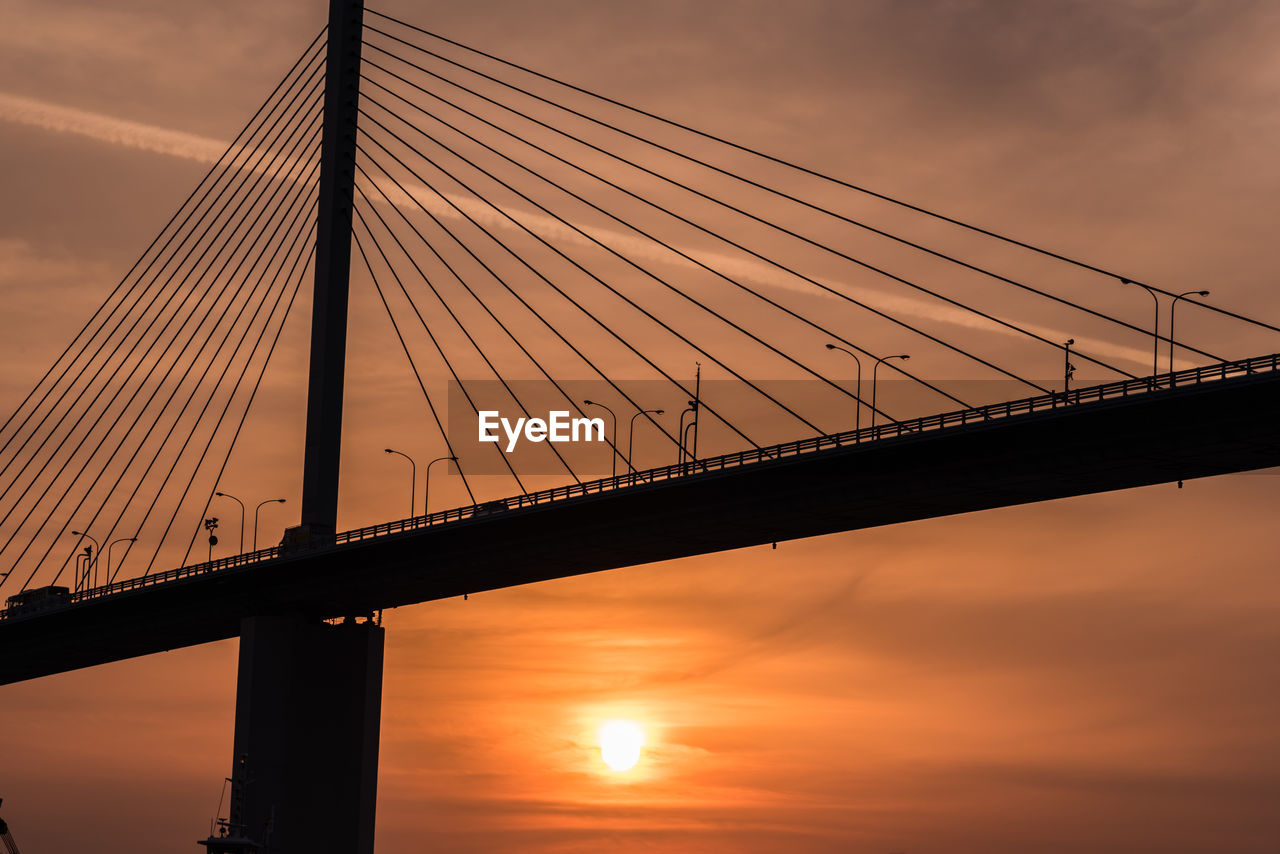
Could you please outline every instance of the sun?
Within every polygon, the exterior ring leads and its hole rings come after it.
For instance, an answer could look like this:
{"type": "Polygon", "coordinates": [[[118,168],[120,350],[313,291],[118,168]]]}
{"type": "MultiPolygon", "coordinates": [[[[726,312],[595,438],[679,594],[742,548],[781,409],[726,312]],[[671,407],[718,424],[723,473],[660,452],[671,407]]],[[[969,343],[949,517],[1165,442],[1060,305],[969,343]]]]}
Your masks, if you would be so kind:
{"type": "Polygon", "coordinates": [[[646,741],[643,729],[633,721],[625,720],[613,720],[605,723],[598,729],[598,739],[601,749],[601,755],[605,764],[615,771],[626,771],[635,766],[640,757],[642,747],[646,741]]]}

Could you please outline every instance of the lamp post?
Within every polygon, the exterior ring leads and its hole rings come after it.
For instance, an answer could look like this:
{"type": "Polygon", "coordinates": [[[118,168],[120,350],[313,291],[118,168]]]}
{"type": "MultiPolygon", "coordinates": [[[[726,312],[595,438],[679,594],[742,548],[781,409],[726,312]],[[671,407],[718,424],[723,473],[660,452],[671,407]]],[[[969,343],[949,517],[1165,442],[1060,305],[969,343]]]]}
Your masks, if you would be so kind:
{"type": "Polygon", "coordinates": [[[424,515],[429,514],[429,478],[431,466],[438,462],[449,460],[457,463],[457,458],[454,456],[444,456],[433,460],[427,464],[425,477],[424,496],[424,515]]]}
{"type": "Polygon", "coordinates": [[[403,452],[393,449],[387,448],[384,453],[398,455],[403,457],[409,461],[411,466],[411,506],[409,518],[413,518],[416,498],[416,464],[412,458],[403,452]]]}
{"type": "Polygon", "coordinates": [[[877,396],[877,374],[878,368],[882,363],[892,359],[908,360],[910,356],[906,354],[899,354],[878,358],[873,366],[872,389],[872,400],[871,404],[872,412],[872,427],[875,427],[877,412],[878,412],[876,404],[877,396]]]}
{"type": "Polygon", "coordinates": [[[680,416],[677,439],[678,449],[678,463],[683,463],[688,453],[686,442],[686,438],[687,428],[685,424],[685,416],[691,414],[696,415],[697,409],[696,401],[690,400],[687,401],[688,407],[682,411],[680,416]]]}
{"type": "Polygon", "coordinates": [[[245,506],[241,500],[234,496],[223,492],[215,492],[216,496],[229,498],[235,501],[240,507],[240,528],[239,549],[238,553],[243,553],[243,538],[245,518],[245,506]]]}
{"type": "Polygon", "coordinates": [[[1153,300],[1154,305],[1153,336],[1153,377],[1158,373],[1159,309],[1159,302],[1156,293],[1149,287],[1141,283],[1122,278],[1120,280],[1122,284],[1131,284],[1142,288],[1150,295],[1153,300]]]}
{"type": "MultiPolygon", "coordinates": [[[[89,539],[94,545],[94,553],[100,553],[101,549],[97,540],[85,532],[72,530],[71,533],[83,539],[89,539]]],[[[85,570],[84,574],[87,581],[90,571],[90,566],[96,567],[96,559],[86,551],[90,558],[85,570]]],[[[96,572],[94,578],[96,587],[96,572]]]]}
{"type": "Polygon", "coordinates": [[[861,362],[859,357],[855,353],[850,350],[840,346],[829,343],[825,345],[828,350],[837,350],[846,353],[854,359],[857,365],[857,390],[855,394],[855,431],[860,429],[860,412],[862,404],[861,395],[861,362]]]}
{"type": "Polygon", "coordinates": [[[1169,373],[1173,374],[1174,347],[1175,349],[1174,336],[1174,323],[1176,306],[1178,301],[1190,296],[1195,295],[1203,297],[1209,296],[1210,291],[1206,290],[1198,290],[1196,291],[1190,291],[1179,294],[1173,298],[1170,310],[1170,333],[1169,362],[1169,373]]]}
{"type": "Polygon", "coordinates": [[[613,454],[611,459],[612,467],[612,476],[617,477],[616,467],[617,457],[621,455],[618,451],[616,442],[617,438],[617,417],[611,408],[601,403],[588,400],[583,400],[584,405],[594,406],[598,406],[609,412],[613,420],[613,443],[612,441],[613,454]]]}
{"type": "Polygon", "coordinates": [[[266,503],[285,503],[286,499],[282,498],[275,498],[262,501],[255,508],[253,534],[253,550],[257,552],[257,542],[256,537],[260,510],[266,503]]]}
{"type": "Polygon", "coordinates": [[[82,553],[77,553],[75,557],[76,561],[75,568],[75,583],[74,590],[78,593],[88,588],[89,584],[89,574],[93,559],[93,546],[85,546],[82,553]]]}
{"type": "Polygon", "coordinates": [[[628,444],[628,456],[627,461],[628,467],[632,473],[636,473],[636,469],[632,462],[633,454],[634,425],[637,417],[646,414],[662,415],[665,410],[661,409],[654,410],[643,410],[639,411],[632,416],[629,423],[628,444]]]}
{"type": "Polygon", "coordinates": [[[136,542],[136,537],[118,538],[110,543],[107,550],[107,563],[104,575],[109,585],[112,580],[111,569],[111,554],[113,546],[120,542],[136,542]]]}

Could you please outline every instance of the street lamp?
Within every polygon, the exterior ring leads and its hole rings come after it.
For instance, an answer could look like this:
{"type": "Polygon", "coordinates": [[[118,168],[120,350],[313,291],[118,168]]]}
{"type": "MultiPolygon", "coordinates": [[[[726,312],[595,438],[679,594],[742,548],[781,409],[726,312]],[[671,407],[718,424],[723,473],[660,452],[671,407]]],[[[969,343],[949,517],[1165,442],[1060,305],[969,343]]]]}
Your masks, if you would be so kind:
{"type": "Polygon", "coordinates": [[[286,499],[282,498],[273,498],[260,502],[255,508],[253,534],[253,550],[257,552],[257,542],[256,538],[259,516],[259,512],[262,506],[268,503],[285,503],[286,499]]]}
{"type": "Polygon", "coordinates": [[[1199,290],[1197,291],[1190,291],[1179,294],[1173,298],[1170,310],[1170,333],[1169,362],[1169,373],[1173,374],[1174,345],[1174,321],[1175,317],[1174,313],[1176,308],[1177,302],[1189,296],[1195,295],[1203,297],[1209,296],[1210,291],[1206,290],[1199,290]]]}
{"type": "Polygon", "coordinates": [[[613,420],[613,440],[612,445],[613,453],[611,458],[612,468],[612,475],[616,478],[616,467],[617,457],[621,455],[618,451],[616,443],[617,437],[617,417],[611,408],[601,403],[588,400],[583,400],[584,405],[594,406],[598,406],[609,412],[613,420]]]}
{"type": "Polygon", "coordinates": [[[631,472],[635,473],[636,469],[632,462],[633,454],[633,443],[635,419],[644,414],[650,414],[659,415],[664,414],[665,410],[661,409],[645,410],[639,411],[632,416],[629,423],[628,446],[628,454],[627,463],[631,472]]]}
{"type": "Polygon", "coordinates": [[[110,569],[111,565],[111,551],[115,544],[122,542],[136,542],[137,537],[128,537],[126,538],[120,538],[109,543],[107,551],[107,560],[106,569],[104,574],[109,585],[111,583],[112,577],[110,569]]]}
{"type": "Polygon", "coordinates": [[[685,416],[691,414],[696,418],[698,409],[697,401],[689,399],[687,408],[683,410],[680,416],[679,422],[677,442],[679,451],[678,462],[684,462],[686,456],[692,459],[687,444],[687,433],[693,424],[693,419],[690,420],[689,425],[685,425],[685,416]]]}
{"type": "Polygon", "coordinates": [[[216,496],[229,498],[235,501],[240,507],[240,527],[239,548],[238,553],[243,553],[243,531],[245,519],[245,506],[241,500],[234,496],[223,492],[215,492],[216,496]]]}
{"type": "Polygon", "coordinates": [[[411,510],[409,516],[411,519],[414,515],[416,496],[416,464],[410,456],[398,450],[387,448],[384,453],[398,455],[403,457],[409,461],[411,465],[411,510]]]}
{"type": "Polygon", "coordinates": [[[878,358],[873,367],[872,390],[872,400],[871,404],[872,414],[872,427],[875,427],[877,412],[878,412],[876,404],[877,394],[877,374],[880,364],[891,359],[909,360],[910,356],[906,354],[899,354],[878,358]]]}
{"type": "Polygon", "coordinates": [[[457,463],[458,459],[454,456],[444,456],[433,460],[427,464],[425,477],[424,494],[424,515],[429,514],[429,481],[430,469],[435,463],[448,460],[457,463]]]}
{"type": "Polygon", "coordinates": [[[861,395],[861,362],[859,357],[852,351],[834,344],[829,343],[825,345],[828,350],[837,350],[845,353],[851,356],[857,364],[857,391],[855,395],[856,406],[855,409],[855,431],[860,429],[860,412],[862,404],[861,395]]]}
{"type": "MultiPolygon", "coordinates": [[[[93,542],[95,553],[100,553],[101,549],[97,540],[93,537],[84,532],[72,530],[71,533],[83,539],[89,539],[93,542]]],[[[90,564],[96,568],[96,558],[90,557],[90,564]]],[[[85,575],[87,579],[90,569],[86,564],[85,575]]],[[[96,587],[96,572],[93,579],[96,587]]]]}
{"type": "Polygon", "coordinates": [[[1153,377],[1158,373],[1159,309],[1159,302],[1156,293],[1149,287],[1141,283],[1122,278],[1120,280],[1122,284],[1131,284],[1142,288],[1152,297],[1154,305],[1153,336],[1153,377]]]}
{"type": "Polygon", "coordinates": [[[82,553],[76,553],[75,576],[75,592],[80,592],[89,588],[91,583],[89,578],[90,572],[94,559],[92,546],[85,546],[82,553]]]}

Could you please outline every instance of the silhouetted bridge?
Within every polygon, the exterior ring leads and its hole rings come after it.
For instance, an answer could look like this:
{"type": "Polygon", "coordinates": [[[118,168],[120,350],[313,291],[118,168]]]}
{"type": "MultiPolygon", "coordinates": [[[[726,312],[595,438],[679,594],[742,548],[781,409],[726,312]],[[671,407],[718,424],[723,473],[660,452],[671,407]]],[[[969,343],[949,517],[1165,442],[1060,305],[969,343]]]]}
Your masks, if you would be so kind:
{"type": "Polygon", "coordinates": [[[0,684],[239,636],[231,806],[224,836],[204,841],[209,851],[372,854],[382,667],[381,610],[567,576],[863,528],[1280,465],[1280,355],[1238,359],[1173,337],[1180,300],[1228,330],[1237,354],[1273,349],[1278,326],[1174,293],[796,165],[544,75],[376,11],[368,24],[361,0],[331,0],[329,21],[233,143],[0,431],[0,584],[20,585],[19,606],[0,613],[0,684]],[[535,370],[580,414],[593,403],[570,396],[552,371],[581,371],[669,440],[679,463],[606,478],[584,481],[554,448],[573,484],[531,493],[504,456],[519,495],[480,502],[458,468],[473,505],[338,533],[336,525],[352,246],[391,323],[449,459],[459,459],[435,403],[446,370],[478,413],[458,364],[483,365],[527,417],[530,411],[505,378],[535,370]],[[166,537],[207,515],[308,268],[314,273],[300,522],[284,545],[165,571],[166,537]],[[1044,287],[943,251],[852,216],[869,200],[1057,265],[1067,272],[1044,287]],[[694,383],[676,379],[674,366],[698,363],[811,437],[762,447],[694,383]],[[1033,396],[979,407],[905,368],[904,339],[935,376],[994,376],[1030,389],[1033,396]],[[960,408],[920,418],[895,418],[876,403],[877,372],[881,367],[960,408]],[[690,405],[671,432],[611,375],[651,380],[690,405]],[[68,566],[97,568],[95,532],[107,546],[128,542],[107,583],[53,596],[68,566]],[[859,199],[827,204],[722,164],[751,162],[859,199]],[[827,394],[820,417],[774,395],[751,376],[781,372],[827,394]],[[1063,390],[1074,377],[1073,357],[1119,380],[1058,392],[1020,372],[1061,363],[1063,390]],[[750,449],[697,458],[697,437],[704,416],[750,449]],[[1116,289],[1155,301],[1150,329],[1115,314],[1116,289]],[[871,411],[873,427],[833,433],[818,423],[850,408],[871,411]],[[886,246],[944,281],[934,286],[875,260],[886,246]],[[856,386],[827,375],[854,362],[814,367],[822,344],[856,360],[856,386]],[[142,574],[128,578],[131,550],[143,540],[156,549],[142,574]],[[1151,343],[1151,377],[1133,369],[1133,336],[1151,343]],[[875,302],[881,295],[920,301],[929,311],[901,312],[875,302]],[[1175,350],[1202,365],[1175,372],[1175,350]],[[882,294],[855,286],[866,277],[890,289],[882,294]],[[870,402],[863,397],[863,359],[869,360],[870,402]]]}
{"type": "Polygon", "coordinates": [[[280,546],[76,592],[62,608],[0,619],[0,681],[5,683],[237,636],[242,618],[275,612],[332,618],[591,572],[774,542],[1013,505],[1280,465],[1280,354],[868,427],[510,497],[504,512],[473,505],[339,533],[331,546],[285,549],[280,546]]]}

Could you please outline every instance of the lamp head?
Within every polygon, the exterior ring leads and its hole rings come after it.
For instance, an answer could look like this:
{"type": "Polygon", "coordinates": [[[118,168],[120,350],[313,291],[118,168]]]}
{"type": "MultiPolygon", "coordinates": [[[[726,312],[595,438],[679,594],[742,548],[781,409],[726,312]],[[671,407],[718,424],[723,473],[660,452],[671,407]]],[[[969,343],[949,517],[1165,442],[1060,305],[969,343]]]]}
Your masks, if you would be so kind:
{"type": "Polygon", "coordinates": [[[1210,295],[1210,291],[1208,290],[1202,290],[1197,292],[1198,295],[1203,297],[1206,296],[1210,295]]]}
{"type": "Polygon", "coordinates": [[[831,350],[835,349],[835,345],[831,344],[832,343],[828,343],[825,345],[826,349],[831,350]]]}

